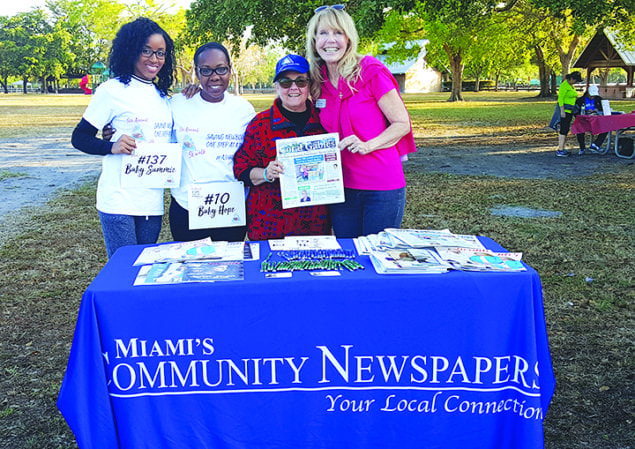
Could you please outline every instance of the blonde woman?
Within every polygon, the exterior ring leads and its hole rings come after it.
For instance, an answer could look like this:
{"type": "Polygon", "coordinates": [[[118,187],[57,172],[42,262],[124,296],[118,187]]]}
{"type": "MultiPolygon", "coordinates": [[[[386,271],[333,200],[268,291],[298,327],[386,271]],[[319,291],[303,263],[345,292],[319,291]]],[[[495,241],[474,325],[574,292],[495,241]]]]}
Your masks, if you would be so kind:
{"type": "Polygon", "coordinates": [[[342,5],[318,7],[307,28],[306,53],[310,63],[312,83],[311,93],[316,106],[320,111],[320,121],[327,132],[339,132],[346,202],[330,206],[334,234],[339,238],[352,238],[379,232],[386,228],[400,228],[405,206],[405,179],[402,166],[402,157],[416,150],[409,115],[399,94],[398,84],[385,66],[374,57],[357,54],[358,34],[353,21],[342,5]]]}

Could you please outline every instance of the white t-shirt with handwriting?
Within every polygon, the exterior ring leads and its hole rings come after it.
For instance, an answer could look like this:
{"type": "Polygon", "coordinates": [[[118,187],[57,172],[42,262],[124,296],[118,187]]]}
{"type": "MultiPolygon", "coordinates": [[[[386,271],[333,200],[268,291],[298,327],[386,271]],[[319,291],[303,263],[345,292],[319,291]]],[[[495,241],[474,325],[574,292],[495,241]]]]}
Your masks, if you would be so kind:
{"type": "Polygon", "coordinates": [[[226,92],[222,101],[215,103],[208,102],[201,98],[200,93],[189,99],[182,95],[177,95],[171,99],[171,104],[174,122],[174,132],[176,141],[182,144],[182,161],[180,187],[171,189],[171,193],[181,207],[188,209],[188,185],[197,182],[224,181],[236,181],[233,172],[233,158],[235,153],[242,144],[247,125],[255,115],[254,107],[244,98],[235,96],[226,92]]]}
{"type": "MultiPolygon", "coordinates": [[[[153,143],[170,143],[172,124],[172,117],[168,97],[162,97],[155,86],[132,78],[129,84],[125,85],[117,79],[110,79],[98,87],[85,112],[83,118],[100,130],[109,122],[117,130],[112,139],[114,143],[124,134],[132,136],[135,140],[153,143]]],[[[102,213],[139,216],[162,215],[164,211],[164,202],[163,189],[135,188],[122,188],[120,178],[123,155],[117,154],[105,155],[102,161],[102,172],[98,183],[96,207],[102,213]]]]}

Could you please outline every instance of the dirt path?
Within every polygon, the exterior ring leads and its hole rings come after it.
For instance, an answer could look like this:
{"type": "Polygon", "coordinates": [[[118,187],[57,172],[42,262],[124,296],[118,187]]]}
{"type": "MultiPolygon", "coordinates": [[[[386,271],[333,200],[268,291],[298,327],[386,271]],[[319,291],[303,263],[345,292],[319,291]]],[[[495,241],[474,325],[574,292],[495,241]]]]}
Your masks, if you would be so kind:
{"type": "Polygon", "coordinates": [[[544,138],[531,144],[514,142],[513,139],[496,138],[495,145],[479,146],[468,138],[449,141],[435,139],[417,141],[418,151],[403,165],[406,170],[416,172],[437,172],[453,174],[482,175],[528,179],[563,179],[588,176],[598,173],[607,173],[630,168],[632,170],[635,160],[617,157],[612,150],[606,155],[587,153],[582,156],[577,156],[577,150],[570,158],[559,158],[555,156],[554,142],[544,138]]]}
{"type": "Polygon", "coordinates": [[[98,176],[101,169],[101,157],[88,155],[72,148],[70,141],[70,132],[62,134],[38,138],[0,140],[0,246],[6,238],[17,233],[23,226],[26,218],[39,210],[60,191],[74,188],[98,176]]]}

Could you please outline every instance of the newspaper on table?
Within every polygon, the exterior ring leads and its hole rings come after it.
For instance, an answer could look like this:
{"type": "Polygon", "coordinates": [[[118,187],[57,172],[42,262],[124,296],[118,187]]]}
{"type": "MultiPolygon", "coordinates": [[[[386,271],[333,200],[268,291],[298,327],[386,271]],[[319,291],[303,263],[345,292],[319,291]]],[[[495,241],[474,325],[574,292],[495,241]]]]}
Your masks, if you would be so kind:
{"type": "Polygon", "coordinates": [[[409,247],[413,247],[417,248],[446,246],[479,249],[486,249],[475,235],[466,235],[454,234],[447,230],[432,230],[400,229],[388,228],[384,230],[390,237],[404,244],[409,247]]]}
{"type": "Polygon", "coordinates": [[[121,186],[128,188],[164,188],[179,187],[181,170],[182,155],[181,144],[175,143],[151,143],[138,141],[133,154],[122,156],[121,171],[121,186]]]}
{"type": "Polygon", "coordinates": [[[522,257],[522,253],[517,252],[513,253],[509,252],[496,252],[485,249],[482,250],[478,249],[454,247],[437,247],[436,250],[440,257],[456,269],[466,271],[527,271],[521,261],[522,257]]]}
{"type": "Polygon", "coordinates": [[[377,273],[382,274],[424,274],[445,273],[452,267],[440,258],[438,254],[432,249],[420,248],[410,248],[408,249],[397,249],[381,251],[372,251],[370,255],[370,259],[377,273]]]}
{"type": "Polygon", "coordinates": [[[280,178],[280,185],[282,200],[283,209],[305,206],[339,203],[344,202],[344,193],[341,158],[339,147],[339,137],[337,133],[318,135],[276,140],[277,159],[284,165],[284,172],[280,178]]]}

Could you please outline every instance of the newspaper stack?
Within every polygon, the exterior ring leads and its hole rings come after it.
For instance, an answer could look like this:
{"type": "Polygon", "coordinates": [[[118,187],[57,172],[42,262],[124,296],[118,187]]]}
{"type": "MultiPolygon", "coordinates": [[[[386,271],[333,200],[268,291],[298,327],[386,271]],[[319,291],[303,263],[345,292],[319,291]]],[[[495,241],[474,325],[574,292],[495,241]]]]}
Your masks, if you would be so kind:
{"type": "Polygon", "coordinates": [[[243,268],[243,260],[253,258],[255,246],[241,242],[212,241],[208,238],[202,240],[161,245],[145,248],[135,262],[135,266],[142,265],[133,285],[160,285],[193,282],[208,282],[244,279],[243,268]]]}
{"type": "Polygon", "coordinates": [[[372,263],[378,273],[442,273],[452,269],[466,271],[526,271],[521,261],[522,253],[495,252],[485,248],[476,236],[455,234],[448,230],[393,229],[389,228],[378,234],[360,237],[353,240],[359,255],[369,255],[372,263]]]}

